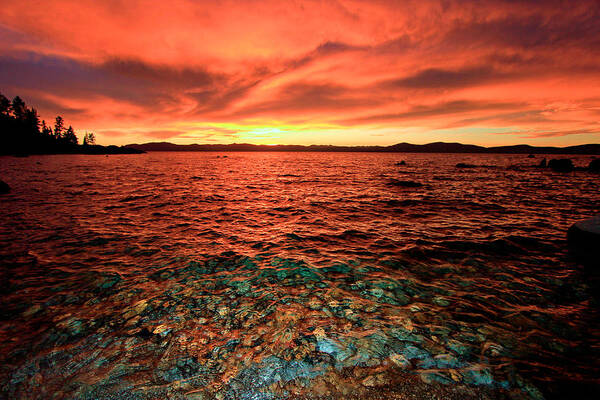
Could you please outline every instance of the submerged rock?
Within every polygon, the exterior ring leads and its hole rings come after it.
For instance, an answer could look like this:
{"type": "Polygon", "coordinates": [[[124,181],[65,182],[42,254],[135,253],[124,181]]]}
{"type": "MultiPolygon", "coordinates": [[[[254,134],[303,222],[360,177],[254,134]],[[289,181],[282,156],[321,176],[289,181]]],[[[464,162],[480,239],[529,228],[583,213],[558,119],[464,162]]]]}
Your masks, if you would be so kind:
{"type": "Polygon", "coordinates": [[[485,368],[469,368],[471,369],[466,369],[461,372],[464,378],[465,383],[473,385],[490,385],[494,382],[493,377],[489,369],[485,368]]]}
{"type": "Polygon", "coordinates": [[[548,163],[548,167],[557,172],[570,172],[574,170],[574,166],[572,160],[570,159],[551,159],[548,163]]]}
{"type": "Polygon", "coordinates": [[[600,215],[596,216],[576,223],[569,228],[567,236],[570,250],[575,256],[591,273],[598,274],[600,265],[600,215]]]}
{"type": "Polygon", "coordinates": [[[464,163],[459,163],[454,167],[459,168],[476,168],[477,166],[472,164],[464,163]]]}
{"type": "Polygon", "coordinates": [[[407,188],[413,188],[422,187],[423,185],[422,183],[413,181],[407,181],[394,179],[392,178],[389,183],[390,186],[400,187],[407,188]]]}
{"type": "Polygon", "coordinates": [[[403,160],[394,164],[397,166],[403,166],[407,165],[405,161],[403,160]]]}
{"type": "Polygon", "coordinates": [[[11,189],[9,185],[3,181],[1,179],[0,181],[0,194],[5,194],[9,193],[11,189]]]}

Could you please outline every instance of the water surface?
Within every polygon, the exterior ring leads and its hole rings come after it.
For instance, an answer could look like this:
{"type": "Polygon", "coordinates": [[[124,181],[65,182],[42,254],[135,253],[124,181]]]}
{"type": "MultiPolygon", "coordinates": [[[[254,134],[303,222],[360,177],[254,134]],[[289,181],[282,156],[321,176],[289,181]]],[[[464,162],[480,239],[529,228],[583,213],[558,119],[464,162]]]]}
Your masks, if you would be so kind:
{"type": "MultiPolygon", "coordinates": [[[[558,398],[570,390],[593,390],[598,387],[600,336],[597,300],[588,279],[566,250],[566,231],[573,222],[600,213],[600,178],[584,171],[563,174],[529,167],[540,160],[512,155],[324,153],[149,153],[144,155],[0,157],[0,177],[11,185],[12,193],[0,197],[1,316],[0,327],[0,396],[15,398],[121,398],[241,398],[255,399],[359,395],[418,386],[463,398],[482,396],[492,398],[558,398]],[[403,187],[391,184],[392,180],[420,182],[423,187],[403,187]],[[485,167],[456,169],[459,161],[485,167]]],[[[578,166],[588,165],[591,156],[571,157],[578,166]]]]}

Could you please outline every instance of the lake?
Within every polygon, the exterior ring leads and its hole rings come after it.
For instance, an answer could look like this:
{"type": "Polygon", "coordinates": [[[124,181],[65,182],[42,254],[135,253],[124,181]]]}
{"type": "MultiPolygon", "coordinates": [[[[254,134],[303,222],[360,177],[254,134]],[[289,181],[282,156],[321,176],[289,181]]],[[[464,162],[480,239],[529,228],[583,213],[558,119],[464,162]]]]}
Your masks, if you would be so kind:
{"type": "MultiPolygon", "coordinates": [[[[352,153],[211,153],[206,152],[99,156],[67,155],[0,158],[0,176],[13,190],[0,198],[0,398],[130,399],[179,398],[253,399],[370,396],[387,392],[390,398],[406,392],[423,399],[435,393],[442,398],[560,398],[572,392],[591,393],[599,388],[600,330],[597,287],[567,251],[566,231],[573,222],[600,214],[600,177],[585,171],[558,173],[534,167],[542,159],[517,155],[352,153]],[[476,168],[455,168],[457,163],[474,164],[476,168]]],[[[577,166],[587,166],[592,156],[569,156],[577,166]]]]}

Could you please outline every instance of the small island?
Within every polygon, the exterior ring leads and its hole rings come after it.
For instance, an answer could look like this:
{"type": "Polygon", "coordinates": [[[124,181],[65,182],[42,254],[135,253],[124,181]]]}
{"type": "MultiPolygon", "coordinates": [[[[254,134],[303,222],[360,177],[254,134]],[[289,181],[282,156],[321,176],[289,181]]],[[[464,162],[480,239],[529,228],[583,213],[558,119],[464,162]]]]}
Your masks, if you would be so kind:
{"type": "Polygon", "coordinates": [[[60,116],[56,117],[54,127],[48,126],[44,120],[40,121],[36,108],[29,108],[18,95],[12,101],[0,93],[0,155],[6,155],[23,156],[45,154],[135,154],[146,153],[142,150],[129,147],[121,147],[113,145],[108,146],[96,145],[94,133],[85,133],[81,145],[76,133],[72,126],[66,127],[64,119],[60,116]]]}

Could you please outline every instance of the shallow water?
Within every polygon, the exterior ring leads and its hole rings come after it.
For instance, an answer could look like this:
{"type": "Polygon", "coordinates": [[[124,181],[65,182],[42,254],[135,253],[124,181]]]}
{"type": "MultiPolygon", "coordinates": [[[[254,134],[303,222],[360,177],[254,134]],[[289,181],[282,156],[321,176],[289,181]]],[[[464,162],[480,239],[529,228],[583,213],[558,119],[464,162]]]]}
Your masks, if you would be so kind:
{"type": "MultiPolygon", "coordinates": [[[[0,159],[0,177],[13,188],[10,194],[0,196],[1,317],[0,324],[0,398],[284,398],[296,395],[368,395],[370,390],[399,387],[399,379],[411,379],[441,390],[458,386],[493,397],[558,398],[574,388],[591,391],[598,388],[600,345],[598,302],[588,279],[566,250],[566,231],[573,222],[600,213],[600,178],[582,170],[566,174],[526,167],[540,161],[514,155],[316,153],[184,153],[153,153],[121,156],[47,156],[0,159]],[[423,187],[402,187],[390,184],[393,179],[423,183],[423,187]],[[455,169],[458,162],[488,166],[470,169],[455,169]]],[[[577,166],[588,165],[591,156],[571,156],[577,166]]]]}

